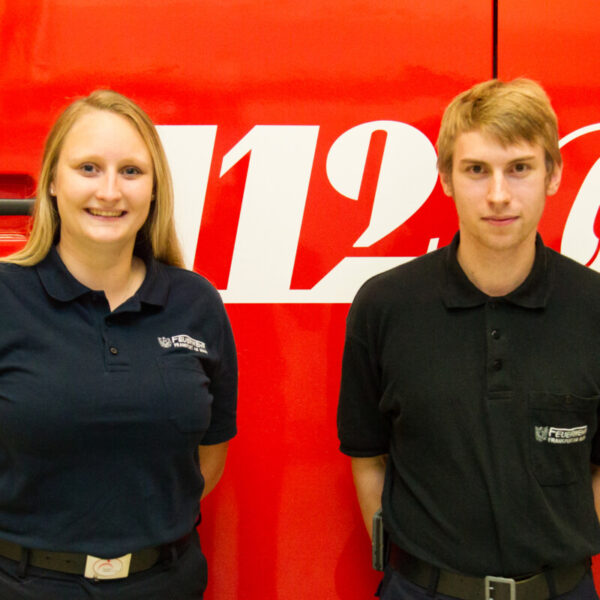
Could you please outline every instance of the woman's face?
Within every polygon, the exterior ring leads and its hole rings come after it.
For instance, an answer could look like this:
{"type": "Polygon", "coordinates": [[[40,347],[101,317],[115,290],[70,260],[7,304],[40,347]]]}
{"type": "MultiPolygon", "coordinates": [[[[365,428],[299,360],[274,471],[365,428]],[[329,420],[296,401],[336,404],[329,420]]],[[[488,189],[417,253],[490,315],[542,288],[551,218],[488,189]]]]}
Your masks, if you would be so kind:
{"type": "Polygon", "coordinates": [[[57,164],[55,176],[50,187],[51,194],[56,196],[60,222],[60,246],[71,251],[89,250],[98,251],[109,247],[122,251],[133,251],[136,236],[148,216],[152,198],[153,182],[153,169],[151,157],[145,142],[131,123],[123,116],[104,110],[91,110],[80,117],[65,136],[57,164]]]}

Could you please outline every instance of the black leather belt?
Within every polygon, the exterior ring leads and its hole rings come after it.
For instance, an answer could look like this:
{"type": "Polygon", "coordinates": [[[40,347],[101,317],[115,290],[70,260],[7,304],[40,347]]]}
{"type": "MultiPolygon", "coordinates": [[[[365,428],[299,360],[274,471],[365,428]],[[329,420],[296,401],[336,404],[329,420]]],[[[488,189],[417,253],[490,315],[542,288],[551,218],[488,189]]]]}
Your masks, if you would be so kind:
{"type": "Polygon", "coordinates": [[[577,586],[589,568],[589,560],[575,565],[555,568],[524,578],[516,579],[492,576],[482,577],[468,576],[438,568],[409,554],[395,545],[391,543],[389,563],[393,568],[414,584],[427,589],[433,584],[436,592],[464,600],[548,600],[553,597],[569,592],[577,586]],[[554,590],[549,589],[549,580],[553,582],[554,590]]]}
{"type": "Polygon", "coordinates": [[[31,566],[64,573],[82,575],[96,579],[109,579],[126,577],[130,574],[147,570],[156,565],[159,561],[173,558],[173,552],[178,556],[188,545],[191,539],[192,532],[174,542],[154,547],[146,548],[118,558],[109,559],[92,557],[82,553],[59,552],[25,548],[13,542],[0,539],[0,556],[19,562],[24,561],[31,566]],[[126,568],[121,568],[121,564],[126,562],[126,568]],[[114,565],[118,563],[116,574],[114,565]]]}

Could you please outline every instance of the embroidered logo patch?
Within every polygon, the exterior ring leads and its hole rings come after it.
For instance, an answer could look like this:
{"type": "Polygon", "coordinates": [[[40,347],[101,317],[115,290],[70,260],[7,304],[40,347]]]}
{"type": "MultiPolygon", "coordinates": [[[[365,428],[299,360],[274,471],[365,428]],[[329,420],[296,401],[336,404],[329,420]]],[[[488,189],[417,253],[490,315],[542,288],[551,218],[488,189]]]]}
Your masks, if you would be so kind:
{"type": "Polygon", "coordinates": [[[173,346],[173,341],[172,343],[171,338],[163,337],[157,337],[158,341],[162,348],[169,348],[173,346]]]}
{"type": "Polygon", "coordinates": [[[535,426],[535,437],[536,441],[541,443],[562,444],[567,444],[584,442],[587,436],[588,425],[571,428],[561,428],[545,426],[535,426]]]}
{"type": "Polygon", "coordinates": [[[197,340],[186,334],[181,334],[168,337],[158,337],[157,339],[161,347],[166,348],[185,348],[199,353],[208,354],[205,343],[203,341],[197,340]]]}

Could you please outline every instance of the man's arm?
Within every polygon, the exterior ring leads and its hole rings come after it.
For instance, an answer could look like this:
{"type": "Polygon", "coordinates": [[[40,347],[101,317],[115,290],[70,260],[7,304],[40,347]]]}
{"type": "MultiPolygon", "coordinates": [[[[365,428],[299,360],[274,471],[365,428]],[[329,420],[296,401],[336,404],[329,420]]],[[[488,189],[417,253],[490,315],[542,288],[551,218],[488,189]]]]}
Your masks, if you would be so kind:
{"type": "Polygon", "coordinates": [[[220,444],[208,445],[200,445],[198,449],[200,465],[200,469],[205,482],[205,485],[202,496],[202,500],[216,486],[224,470],[228,447],[228,442],[218,443],[220,444]]]}
{"type": "Polygon", "coordinates": [[[592,489],[593,493],[596,512],[599,520],[600,520],[600,465],[591,464],[592,481],[592,489]]]}
{"type": "Polygon", "coordinates": [[[384,482],[386,463],[388,458],[388,454],[371,457],[363,458],[352,457],[351,462],[353,478],[362,515],[370,538],[372,538],[372,520],[375,513],[381,506],[381,499],[384,482]]]}

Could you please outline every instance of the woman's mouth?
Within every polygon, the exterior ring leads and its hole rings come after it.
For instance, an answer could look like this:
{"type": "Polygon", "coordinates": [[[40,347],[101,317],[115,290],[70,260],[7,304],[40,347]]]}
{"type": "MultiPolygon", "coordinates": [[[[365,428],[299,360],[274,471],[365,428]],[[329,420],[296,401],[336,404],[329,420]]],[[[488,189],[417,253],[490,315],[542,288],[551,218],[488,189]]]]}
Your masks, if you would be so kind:
{"type": "Polygon", "coordinates": [[[111,210],[113,211],[88,208],[87,207],[86,211],[93,216],[108,218],[117,218],[123,216],[127,211],[121,211],[111,210]]]}

